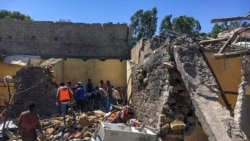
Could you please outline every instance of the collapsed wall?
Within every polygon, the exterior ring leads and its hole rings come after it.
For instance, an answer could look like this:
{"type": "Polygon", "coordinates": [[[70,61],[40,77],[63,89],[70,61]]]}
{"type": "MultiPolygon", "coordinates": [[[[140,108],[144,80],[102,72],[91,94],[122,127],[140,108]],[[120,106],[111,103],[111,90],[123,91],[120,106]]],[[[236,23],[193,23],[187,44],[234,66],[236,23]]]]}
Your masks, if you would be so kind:
{"type": "MultiPolygon", "coordinates": [[[[173,57],[168,51],[166,47],[160,47],[148,56],[143,62],[133,66],[132,85],[132,101],[136,109],[137,117],[143,121],[147,125],[153,128],[158,131],[159,135],[164,138],[175,140],[184,140],[183,131],[189,129],[190,124],[195,124],[196,120],[193,107],[188,91],[187,91],[179,73],[174,67],[173,57]]],[[[145,45],[144,52],[138,54],[148,54],[147,44],[145,45]]]]}
{"type": "Polygon", "coordinates": [[[208,67],[202,55],[199,50],[199,45],[191,41],[181,38],[176,40],[173,44],[173,50],[178,71],[181,73],[182,78],[185,83],[186,87],[190,93],[192,101],[194,105],[196,111],[196,115],[201,123],[205,132],[208,136],[210,140],[246,140],[245,134],[239,129],[235,129],[235,123],[228,110],[222,107],[218,100],[218,96],[220,93],[218,86],[212,73],[208,67]]]}
{"type": "Polygon", "coordinates": [[[249,110],[250,108],[250,95],[249,91],[250,83],[250,67],[249,58],[245,56],[244,56],[242,60],[242,72],[241,70],[242,76],[242,81],[239,87],[239,92],[234,112],[234,117],[236,124],[237,127],[243,130],[248,138],[250,139],[250,124],[249,120],[250,114],[249,110]]]}
{"type": "Polygon", "coordinates": [[[48,116],[56,113],[57,112],[57,108],[55,104],[56,100],[56,92],[57,88],[55,83],[51,81],[53,77],[50,67],[40,66],[25,66],[13,76],[14,82],[14,86],[15,92],[13,100],[13,105],[11,108],[12,113],[15,113],[17,117],[22,111],[27,110],[28,110],[28,101],[32,101],[36,103],[36,109],[38,113],[42,116],[48,116]]]}
{"type": "MultiPolygon", "coordinates": [[[[221,106],[217,99],[220,93],[218,86],[214,77],[206,63],[199,49],[199,44],[198,44],[190,38],[184,37],[180,37],[168,42],[167,42],[162,46],[155,50],[142,61],[133,66],[132,87],[132,99],[137,111],[137,117],[145,122],[145,124],[155,128],[162,137],[166,137],[168,139],[183,139],[184,129],[188,130],[190,123],[196,122],[195,119],[197,117],[202,126],[203,129],[209,140],[228,140],[247,140],[247,138],[240,128],[236,126],[234,119],[230,115],[229,111],[221,106]]],[[[138,60],[141,60],[140,55],[138,60]]]]}

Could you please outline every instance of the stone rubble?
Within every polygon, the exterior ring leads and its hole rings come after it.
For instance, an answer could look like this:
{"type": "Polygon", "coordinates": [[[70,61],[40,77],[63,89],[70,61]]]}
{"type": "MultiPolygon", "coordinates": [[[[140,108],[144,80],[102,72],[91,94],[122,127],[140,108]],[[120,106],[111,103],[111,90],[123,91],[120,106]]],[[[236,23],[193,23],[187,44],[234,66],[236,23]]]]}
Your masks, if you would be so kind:
{"type": "MultiPolygon", "coordinates": [[[[133,108],[130,108],[130,114],[129,111],[129,106],[117,106],[121,108],[118,109],[114,107],[110,113],[104,113],[103,111],[99,110],[94,111],[85,113],[80,113],[68,114],[66,117],[66,124],[64,124],[63,119],[63,117],[62,117],[57,114],[52,116],[52,117],[44,119],[41,119],[40,122],[42,126],[43,132],[43,140],[49,141],[60,140],[77,141],[75,140],[84,141],[88,141],[92,139],[90,138],[93,138],[102,122],[117,123],[122,123],[128,126],[131,126],[140,127],[142,124],[141,120],[140,122],[136,119],[132,119],[136,117],[134,117],[134,112],[133,108]],[[130,121],[133,120],[133,122],[130,121]],[[124,115],[127,114],[129,115],[124,115]]],[[[5,138],[4,139],[14,140],[21,141],[21,138],[19,134],[18,136],[17,129],[17,119],[12,119],[12,120],[16,125],[15,127],[11,129],[5,130],[3,134],[5,138]]],[[[41,141],[42,137],[41,133],[37,130],[38,136],[38,140],[41,141]]]]}

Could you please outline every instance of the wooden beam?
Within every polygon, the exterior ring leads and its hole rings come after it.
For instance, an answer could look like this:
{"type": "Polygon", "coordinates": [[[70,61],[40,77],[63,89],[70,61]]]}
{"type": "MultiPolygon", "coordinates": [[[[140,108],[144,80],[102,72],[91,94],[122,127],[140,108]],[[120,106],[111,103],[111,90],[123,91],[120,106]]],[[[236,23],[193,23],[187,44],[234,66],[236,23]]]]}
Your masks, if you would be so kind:
{"type": "Polygon", "coordinates": [[[213,19],[212,18],[211,23],[215,23],[224,22],[231,21],[244,20],[250,20],[250,17],[232,17],[230,18],[221,18],[213,19]]]}
{"type": "Polygon", "coordinates": [[[241,29],[237,31],[229,38],[228,39],[225,44],[224,44],[222,48],[221,47],[218,53],[219,54],[221,54],[223,51],[224,53],[224,51],[229,44],[230,44],[232,40],[236,38],[239,34],[245,31],[250,29],[250,26],[246,27],[244,27],[241,29]]]}
{"type": "Polygon", "coordinates": [[[200,41],[199,44],[204,44],[211,43],[215,43],[227,40],[229,38],[222,38],[218,39],[204,40],[200,41]]]}
{"type": "Polygon", "coordinates": [[[220,54],[221,53],[224,52],[224,50],[226,49],[227,46],[230,44],[231,41],[233,40],[233,38],[235,38],[235,36],[237,36],[239,34],[236,32],[235,34],[233,34],[233,36],[231,36],[230,38],[229,37],[225,44],[222,46],[222,48],[221,47],[218,53],[220,54]],[[237,34],[237,35],[236,34],[237,34]]]}
{"type": "Polygon", "coordinates": [[[250,55],[250,50],[243,50],[241,51],[232,52],[224,53],[217,53],[212,55],[213,60],[214,59],[218,59],[229,58],[239,57],[243,55],[250,55]]]}

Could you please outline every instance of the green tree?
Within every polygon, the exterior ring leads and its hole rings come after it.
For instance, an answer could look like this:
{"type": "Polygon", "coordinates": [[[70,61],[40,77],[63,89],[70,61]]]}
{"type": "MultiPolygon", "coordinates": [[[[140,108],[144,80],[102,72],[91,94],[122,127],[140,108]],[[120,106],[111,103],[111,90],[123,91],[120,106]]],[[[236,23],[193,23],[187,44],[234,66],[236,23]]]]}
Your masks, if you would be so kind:
{"type": "Polygon", "coordinates": [[[210,34],[212,38],[217,38],[218,34],[223,31],[225,30],[225,28],[223,24],[215,24],[212,29],[211,34],[210,34]]]}
{"type": "Polygon", "coordinates": [[[152,10],[148,10],[146,11],[140,10],[136,11],[134,15],[130,18],[131,23],[130,26],[132,29],[132,42],[135,42],[139,40],[143,37],[151,38],[155,33],[157,26],[157,9],[155,6],[152,10]]]}
{"type": "Polygon", "coordinates": [[[164,36],[170,33],[168,32],[171,31],[177,33],[183,34],[184,33],[193,36],[199,36],[199,33],[201,29],[201,26],[198,20],[194,19],[193,17],[185,16],[186,15],[177,17],[172,20],[171,21],[172,15],[168,15],[163,18],[163,19],[160,26],[160,35],[164,36]]]}
{"type": "Polygon", "coordinates": [[[5,10],[1,10],[0,13],[0,19],[12,19],[19,20],[32,21],[31,17],[20,13],[21,12],[13,11],[13,12],[5,10]]]}
{"type": "Polygon", "coordinates": [[[173,28],[174,32],[180,33],[184,33],[192,36],[198,36],[199,34],[200,29],[201,31],[201,26],[198,20],[197,20],[192,17],[191,17],[184,15],[185,16],[180,16],[173,19],[173,28]]]}
{"type": "Polygon", "coordinates": [[[205,39],[209,36],[211,35],[209,34],[204,32],[200,32],[199,35],[200,40],[201,39],[205,39]]]}
{"type": "Polygon", "coordinates": [[[161,36],[165,36],[170,32],[168,31],[173,31],[173,25],[171,21],[172,15],[166,15],[163,19],[161,23],[159,32],[161,36]]]}

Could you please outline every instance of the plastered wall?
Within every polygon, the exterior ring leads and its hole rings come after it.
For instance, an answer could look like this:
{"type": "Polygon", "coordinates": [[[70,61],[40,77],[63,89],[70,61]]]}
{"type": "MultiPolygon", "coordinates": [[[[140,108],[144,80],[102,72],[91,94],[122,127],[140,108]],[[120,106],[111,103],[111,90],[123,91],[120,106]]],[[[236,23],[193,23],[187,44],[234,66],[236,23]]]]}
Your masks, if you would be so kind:
{"type": "Polygon", "coordinates": [[[116,87],[125,87],[127,86],[127,82],[126,61],[112,60],[113,59],[103,61],[92,59],[85,61],[84,61],[80,59],[70,59],[64,60],[55,65],[54,69],[55,81],[58,82],[63,82],[72,81],[73,85],[79,81],[83,82],[83,85],[86,86],[87,80],[89,78],[91,79],[95,87],[96,86],[100,86],[100,85],[99,81],[102,80],[107,81],[105,80],[110,80],[112,85],[116,87]]]}
{"type": "MultiPolygon", "coordinates": [[[[217,79],[230,105],[231,103],[231,108],[234,108],[237,98],[238,95],[237,95],[240,83],[241,83],[241,57],[232,58],[218,59],[212,59],[212,56],[213,52],[205,52],[205,54],[213,71],[214,72],[217,79]]],[[[224,106],[226,106],[222,98],[220,97],[219,99],[221,104],[224,106]]]]}

